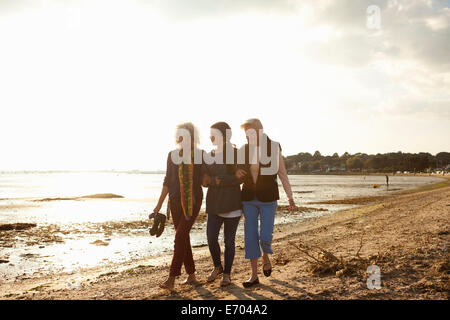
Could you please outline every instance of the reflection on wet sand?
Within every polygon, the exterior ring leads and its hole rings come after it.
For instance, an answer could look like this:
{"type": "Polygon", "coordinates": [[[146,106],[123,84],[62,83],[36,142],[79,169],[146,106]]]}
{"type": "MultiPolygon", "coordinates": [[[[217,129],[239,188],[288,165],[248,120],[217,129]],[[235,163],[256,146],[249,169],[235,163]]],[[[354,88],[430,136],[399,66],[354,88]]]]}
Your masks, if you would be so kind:
{"type": "MultiPolygon", "coordinates": [[[[33,184],[44,185],[46,189],[25,186],[23,190],[17,187],[20,192],[10,192],[11,197],[1,194],[0,207],[0,278],[7,281],[25,277],[33,277],[56,272],[66,272],[78,268],[86,268],[130,261],[140,258],[151,257],[173,249],[173,227],[168,227],[160,238],[149,238],[148,230],[151,226],[148,216],[157,198],[157,192],[163,179],[163,175],[128,175],[101,175],[95,177],[106,181],[95,182],[100,186],[110,185],[105,191],[114,191],[107,193],[92,193],[86,196],[69,196],[73,194],[89,194],[72,187],[55,192],[57,186],[48,186],[49,176],[27,177],[33,184]],[[150,197],[144,197],[148,192],[150,197]]],[[[329,176],[291,176],[295,198],[299,207],[292,215],[287,212],[286,200],[282,194],[275,223],[279,225],[305,221],[368,202],[379,201],[394,193],[382,188],[372,189],[372,184],[378,181],[379,177],[368,178],[363,181],[361,177],[329,176]]],[[[206,246],[205,228],[207,214],[202,210],[193,228],[191,240],[194,247],[206,246]]],[[[417,186],[436,182],[436,179],[413,177],[397,177],[390,182],[393,188],[403,190],[417,186]]],[[[74,179],[80,183],[82,176],[65,175],[54,179],[61,182],[60,188],[70,184],[67,180],[74,179]]],[[[238,230],[238,238],[243,236],[243,222],[238,230]]],[[[88,174],[85,178],[94,179],[88,174]]]]}

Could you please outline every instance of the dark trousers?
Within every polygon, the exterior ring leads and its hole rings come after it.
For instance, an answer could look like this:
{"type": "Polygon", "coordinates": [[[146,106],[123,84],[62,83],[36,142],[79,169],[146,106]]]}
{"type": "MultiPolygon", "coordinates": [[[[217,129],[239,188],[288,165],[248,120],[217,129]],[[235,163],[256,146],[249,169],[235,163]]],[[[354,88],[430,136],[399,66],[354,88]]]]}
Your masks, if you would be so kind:
{"type": "Polygon", "coordinates": [[[190,240],[190,231],[199,213],[202,201],[196,201],[193,210],[193,216],[187,220],[183,212],[181,201],[178,199],[170,199],[170,208],[175,229],[174,250],[173,257],[170,269],[170,276],[177,276],[181,275],[181,270],[183,263],[187,274],[195,274],[195,264],[193,258],[190,240]]]}
{"type": "Polygon", "coordinates": [[[241,217],[227,218],[221,217],[215,214],[209,214],[207,224],[207,234],[208,244],[211,256],[215,267],[222,267],[221,258],[221,251],[218,239],[219,234],[222,224],[224,224],[224,240],[225,244],[224,261],[225,262],[224,273],[230,274],[235,254],[235,241],[236,231],[241,217]]]}

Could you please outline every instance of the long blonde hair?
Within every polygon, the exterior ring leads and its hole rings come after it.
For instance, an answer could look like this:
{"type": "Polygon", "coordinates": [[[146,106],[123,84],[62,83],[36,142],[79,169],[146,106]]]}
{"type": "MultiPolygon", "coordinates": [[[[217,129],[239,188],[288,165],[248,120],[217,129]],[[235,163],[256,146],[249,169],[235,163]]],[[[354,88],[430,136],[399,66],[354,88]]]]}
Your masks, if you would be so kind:
{"type": "Polygon", "coordinates": [[[186,130],[189,132],[191,139],[191,145],[195,150],[198,146],[200,142],[199,132],[195,125],[193,123],[189,122],[180,122],[176,127],[175,137],[176,141],[177,144],[181,144],[180,143],[179,139],[181,135],[179,130],[186,130]]]}

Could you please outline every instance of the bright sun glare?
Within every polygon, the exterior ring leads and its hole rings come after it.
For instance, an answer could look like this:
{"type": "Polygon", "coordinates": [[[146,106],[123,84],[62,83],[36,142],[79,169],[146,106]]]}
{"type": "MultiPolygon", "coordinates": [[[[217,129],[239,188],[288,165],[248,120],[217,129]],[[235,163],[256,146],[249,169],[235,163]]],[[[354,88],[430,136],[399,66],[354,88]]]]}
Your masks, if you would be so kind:
{"type": "MultiPolygon", "coordinates": [[[[4,154],[0,160],[0,168],[4,170],[115,169],[163,170],[167,153],[173,146],[173,130],[178,121],[193,121],[202,132],[202,147],[210,149],[209,126],[216,121],[228,121],[234,130],[234,142],[239,145],[246,141],[238,125],[245,119],[259,116],[271,136],[283,144],[285,154],[319,150],[324,154],[337,152],[442,151],[442,145],[425,130],[413,146],[407,135],[428,127],[433,120],[437,134],[448,132],[444,121],[431,117],[407,118],[410,125],[403,128],[405,136],[392,141],[391,136],[408,116],[392,117],[384,114],[398,98],[396,93],[382,95],[365,84],[370,81],[363,71],[377,74],[380,66],[393,64],[381,56],[362,71],[349,67],[324,63],[323,57],[311,55],[309,47],[326,45],[342,33],[326,24],[316,24],[313,6],[303,5],[290,13],[276,12],[243,11],[230,15],[205,16],[195,19],[170,17],[155,5],[146,5],[133,1],[85,1],[77,7],[76,2],[58,3],[50,2],[45,6],[23,7],[0,16],[1,61],[0,98],[3,119],[0,134],[4,154]]],[[[329,55],[328,49],[320,54],[329,55]]]]}

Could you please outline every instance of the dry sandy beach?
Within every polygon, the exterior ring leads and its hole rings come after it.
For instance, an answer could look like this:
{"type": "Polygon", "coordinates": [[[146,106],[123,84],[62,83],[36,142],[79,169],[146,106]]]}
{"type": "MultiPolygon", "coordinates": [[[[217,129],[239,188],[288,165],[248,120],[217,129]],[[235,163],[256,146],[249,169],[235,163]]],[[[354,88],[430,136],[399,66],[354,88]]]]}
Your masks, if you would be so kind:
{"type": "Polygon", "coordinates": [[[233,284],[226,288],[220,288],[218,280],[210,285],[205,280],[212,266],[207,247],[195,248],[194,255],[197,265],[197,275],[200,283],[194,286],[181,286],[178,279],[174,292],[158,289],[158,283],[167,275],[170,256],[166,254],[131,264],[112,265],[108,268],[85,269],[79,274],[62,274],[0,284],[0,298],[5,299],[449,299],[450,267],[449,251],[450,227],[450,179],[442,183],[384,197],[343,200],[339,203],[360,203],[360,207],[294,224],[275,226],[274,238],[273,273],[269,279],[260,274],[260,285],[250,289],[244,289],[241,284],[249,276],[248,263],[244,258],[242,238],[237,241],[237,252],[232,276],[233,284]],[[368,277],[367,267],[374,264],[381,269],[381,289],[368,290],[366,282],[368,277]]]}

